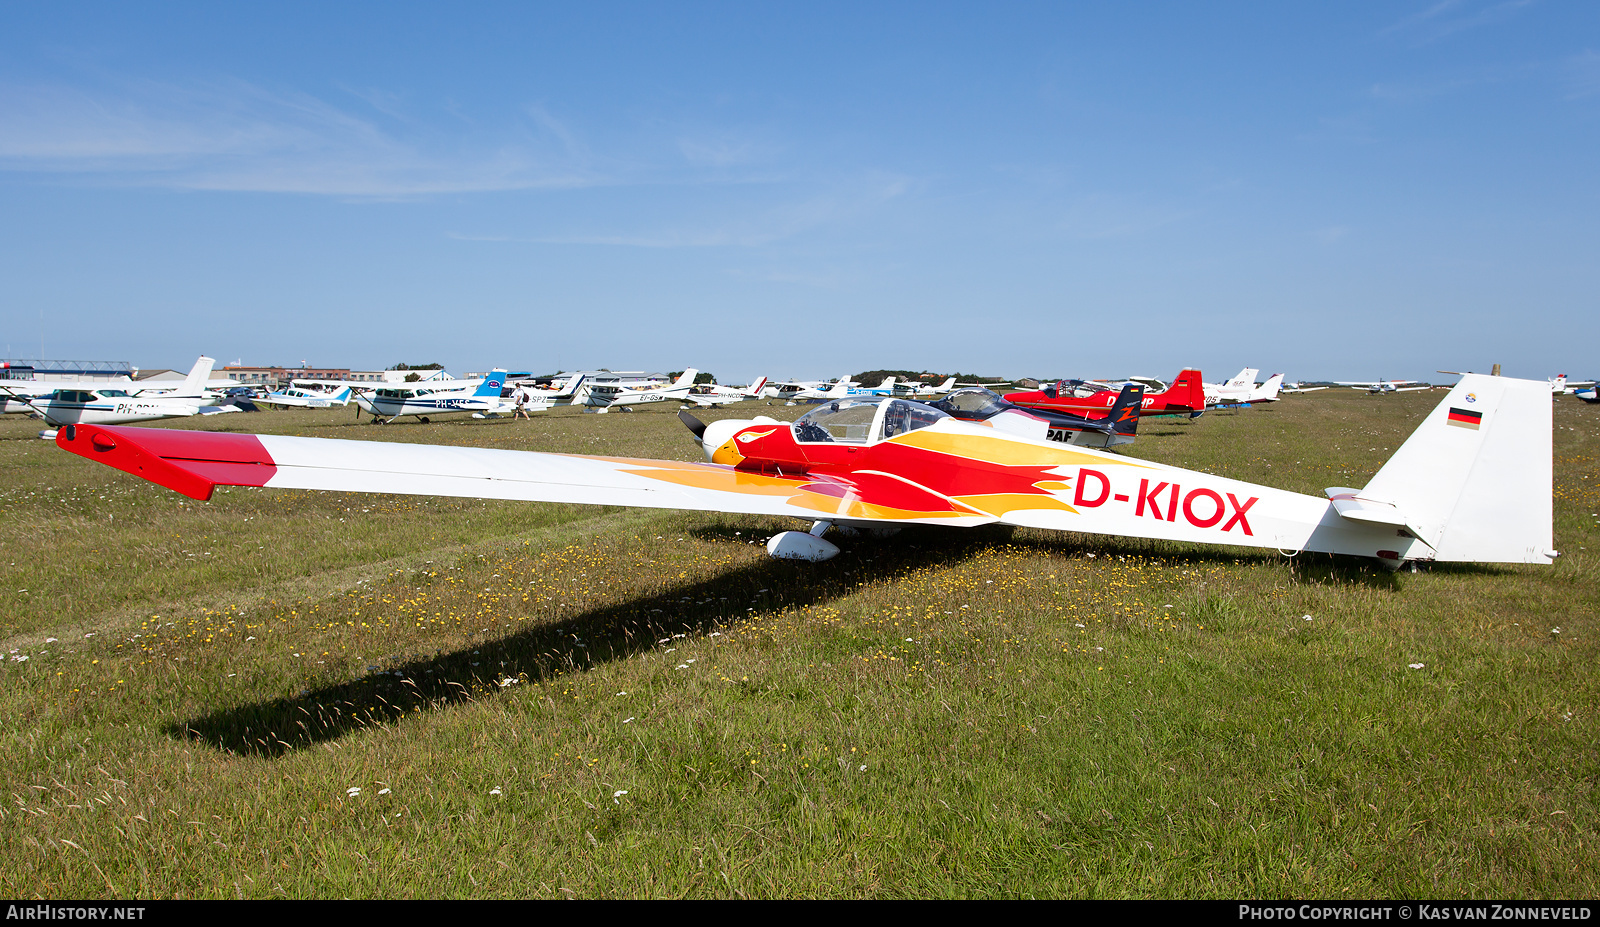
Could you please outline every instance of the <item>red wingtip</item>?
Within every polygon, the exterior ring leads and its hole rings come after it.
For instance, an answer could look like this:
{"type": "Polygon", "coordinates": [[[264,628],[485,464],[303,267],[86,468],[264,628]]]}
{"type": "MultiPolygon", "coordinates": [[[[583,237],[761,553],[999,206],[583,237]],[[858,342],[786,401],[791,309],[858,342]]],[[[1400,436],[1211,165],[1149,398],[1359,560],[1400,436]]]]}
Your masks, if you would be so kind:
{"type": "Polygon", "coordinates": [[[264,485],[277,470],[261,442],[252,435],[77,424],[57,429],[56,444],[67,451],[121,470],[166,487],[197,500],[209,500],[216,485],[264,485]]]}

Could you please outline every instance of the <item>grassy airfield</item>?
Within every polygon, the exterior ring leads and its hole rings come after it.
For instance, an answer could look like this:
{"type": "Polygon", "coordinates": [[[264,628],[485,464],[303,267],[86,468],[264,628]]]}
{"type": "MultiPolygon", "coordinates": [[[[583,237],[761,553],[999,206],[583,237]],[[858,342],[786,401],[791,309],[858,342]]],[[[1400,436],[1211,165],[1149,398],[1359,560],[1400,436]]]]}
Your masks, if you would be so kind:
{"type": "MultiPolygon", "coordinates": [[[[1567,397],[1555,402],[1555,566],[1452,566],[1396,575],[1353,561],[1023,530],[909,530],[886,542],[847,541],[825,565],[772,562],[761,544],[792,522],[743,516],[231,488],[202,504],[58,450],[17,415],[0,422],[0,719],[0,894],[9,897],[1287,897],[1580,898],[1600,896],[1597,717],[1600,700],[1600,409],[1567,397]]],[[[1442,395],[1325,391],[1196,421],[1146,420],[1131,454],[1304,492],[1364,483],[1442,395]]],[[[523,420],[358,425],[350,410],[274,412],[171,422],[165,426],[696,460],[698,452],[669,409],[600,416],[558,410],[523,420]]],[[[798,415],[801,409],[756,403],[702,416],[798,415]]]]}

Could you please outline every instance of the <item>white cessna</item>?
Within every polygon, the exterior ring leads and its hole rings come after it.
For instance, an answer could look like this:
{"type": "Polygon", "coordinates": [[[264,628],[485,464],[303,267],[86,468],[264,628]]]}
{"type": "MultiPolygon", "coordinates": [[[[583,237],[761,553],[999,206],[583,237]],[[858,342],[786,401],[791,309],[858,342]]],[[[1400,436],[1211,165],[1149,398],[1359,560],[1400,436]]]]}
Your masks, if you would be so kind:
{"type": "Polygon", "coordinates": [[[600,412],[606,412],[613,408],[626,408],[631,406],[671,400],[686,401],[693,389],[698,370],[689,367],[673,383],[651,388],[633,388],[621,386],[594,385],[589,389],[588,405],[601,407],[600,412]]]}
{"type": "Polygon", "coordinates": [[[489,376],[481,380],[441,381],[422,381],[406,384],[397,384],[356,394],[355,401],[360,409],[373,415],[373,423],[389,424],[404,415],[416,416],[421,423],[428,423],[432,415],[460,412],[501,412],[501,391],[506,378],[506,369],[495,369],[489,376]]]}
{"type": "Polygon", "coordinates": [[[706,392],[692,392],[687,396],[686,400],[702,407],[716,406],[760,398],[769,379],[763,377],[744,389],[713,384],[703,388],[706,392]]]}

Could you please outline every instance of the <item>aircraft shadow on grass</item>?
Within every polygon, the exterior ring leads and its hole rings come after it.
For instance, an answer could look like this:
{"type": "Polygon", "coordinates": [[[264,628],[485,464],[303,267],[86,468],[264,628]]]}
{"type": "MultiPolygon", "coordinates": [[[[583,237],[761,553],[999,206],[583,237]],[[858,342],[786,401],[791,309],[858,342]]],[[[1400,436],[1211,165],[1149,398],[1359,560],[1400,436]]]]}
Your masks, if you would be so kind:
{"type": "MultiPolygon", "coordinates": [[[[916,570],[963,563],[1000,543],[1059,556],[1089,551],[1105,556],[1141,556],[1178,564],[1277,562],[1278,554],[1189,548],[1158,541],[1011,529],[1001,526],[959,529],[910,527],[893,540],[857,542],[853,557],[840,559],[832,568],[767,558],[704,581],[670,588],[661,593],[603,607],[497,639],[378,670],[347,682],[313,688],[294,696],[234,707],[163,728],[170,737],[199,741],[223,751],[276,758],[367,728],[394,724],[410,715],[498,695],[502,679],[537,682],[648,652],[673,635],[696,635],[741,624],[753,599],[766,609],[804,607],[834,600],[865,584],[896,579],[916,570]]],[[[1404,580],[1399,575],[1354,559],[1304,554],[1291,574],[1296,582],[1347,584],[1399,591],[1404,580]]],[[[686,531],[704,541],[746,544],[750,540],[731,526],[686,531]]],[[[1491,574],[1510,572],[1490,566],[1451,564],[1436,569],[1491,574]]]]}

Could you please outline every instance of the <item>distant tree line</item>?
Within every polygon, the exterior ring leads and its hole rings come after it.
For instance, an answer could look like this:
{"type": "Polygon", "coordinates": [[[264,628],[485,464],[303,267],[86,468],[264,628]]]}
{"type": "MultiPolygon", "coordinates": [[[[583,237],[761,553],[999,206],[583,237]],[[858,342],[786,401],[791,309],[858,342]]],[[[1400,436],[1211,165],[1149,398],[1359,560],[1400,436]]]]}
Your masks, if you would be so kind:
{"type": "Polygon", "coordinates": [[[399,363],[386,369],[396,371],[412,371],[404,378],[406,382],[416,382],[422,380],[422,375],[413,371],[431,370],[440,370],[444,369],[442,364],[437,363],[421,364],[413,364],[399,363]]]}

